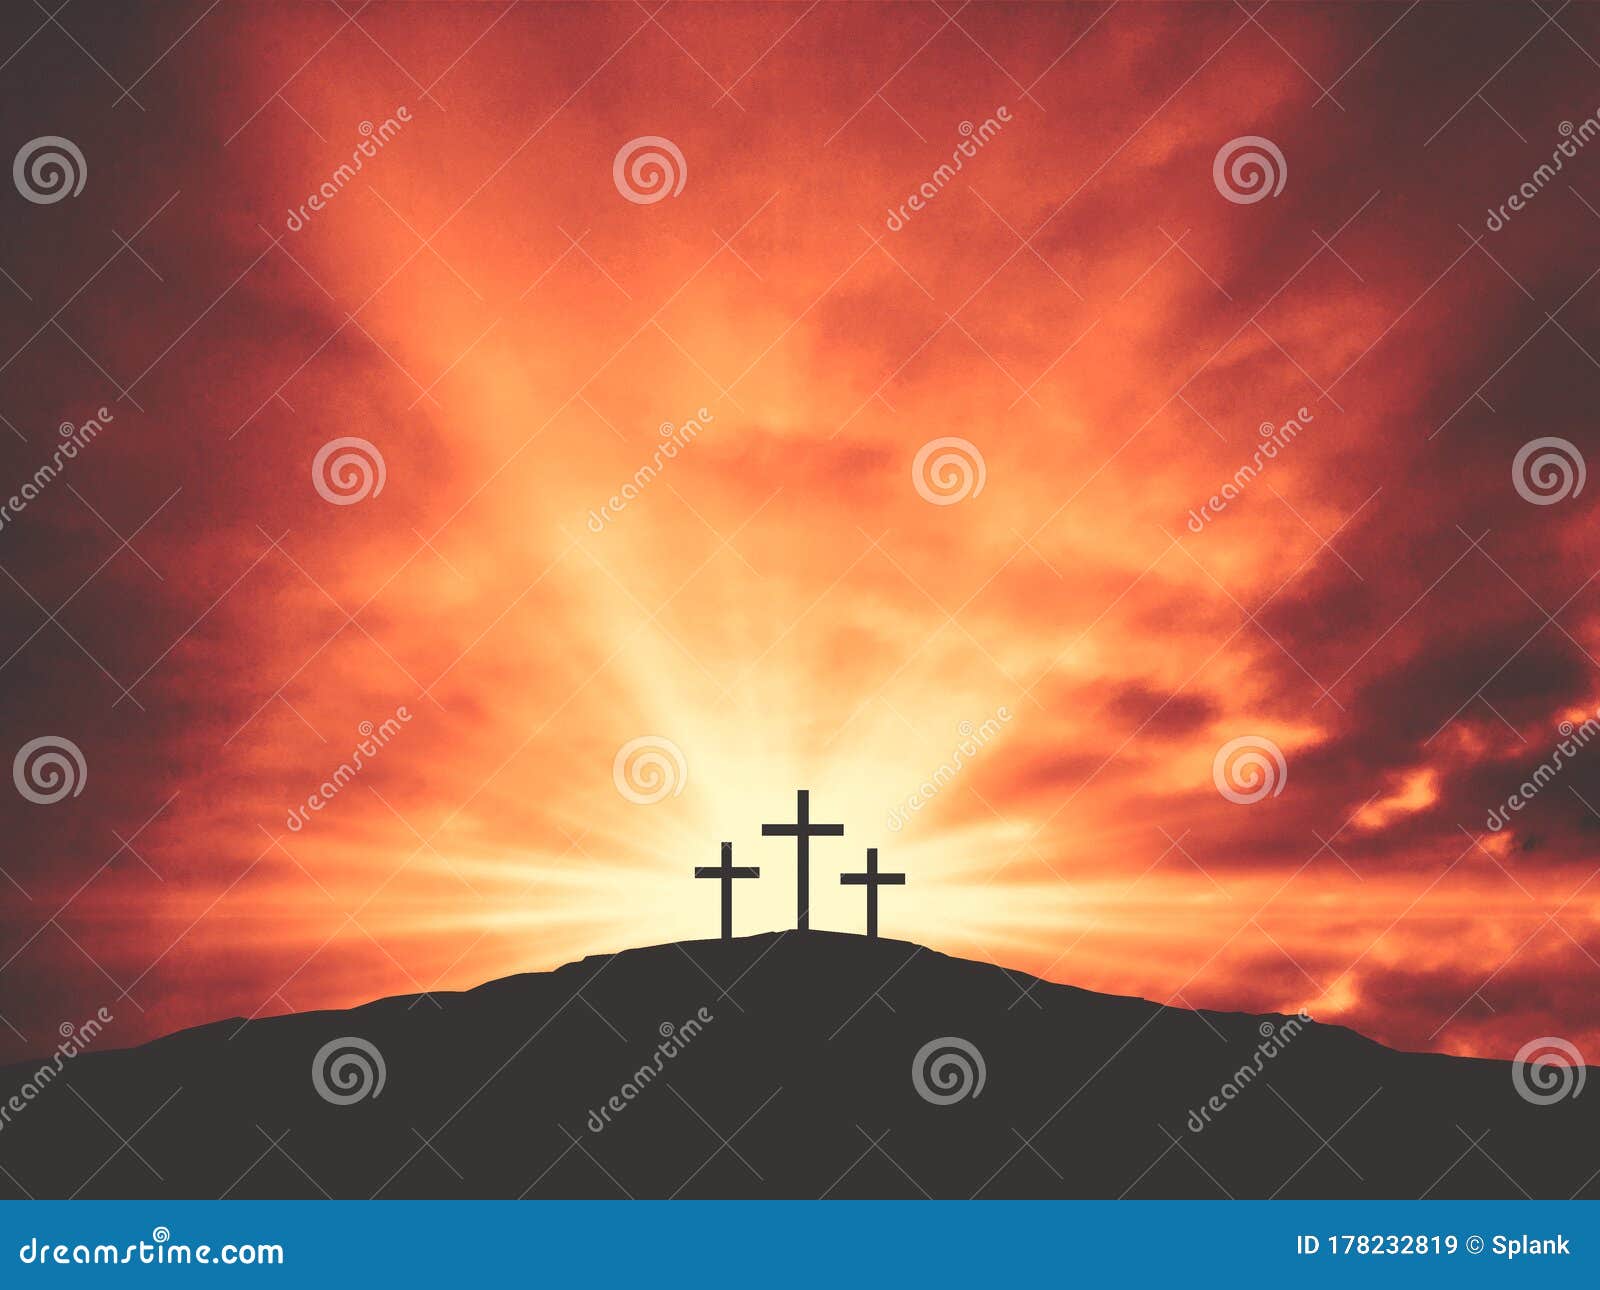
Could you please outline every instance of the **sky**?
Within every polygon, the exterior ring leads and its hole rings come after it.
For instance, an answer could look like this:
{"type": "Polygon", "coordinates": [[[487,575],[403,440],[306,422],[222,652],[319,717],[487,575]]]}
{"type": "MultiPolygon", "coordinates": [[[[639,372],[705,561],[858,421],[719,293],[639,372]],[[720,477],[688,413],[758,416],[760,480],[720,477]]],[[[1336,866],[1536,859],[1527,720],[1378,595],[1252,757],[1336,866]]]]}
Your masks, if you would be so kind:
{"type": "Polygon", "coordinates": [[[1309,1013],[1401,1048],[1508,1058],[1540,1036],[1600,1052],[1600,750],[1583,748],[1600,705],[1593,425],[1600,321],[1600,13],[1576,6],[1111,4],[340,4],[9,9],[0,22],[6,149],[61,156],[84,184],[18,169],[0,204],[0,493],[11,494],[0,529],[0,720],[15,781],[0,798],[0,1058],[50,1051],[60,1027],[108,1009],[118,1047],[219,1018],[349,1006],[383,995],[452,990],[627,947],[717,935],[717,887],[690,876],[727,842],[763,875],[734,892],[738,935],[794,925],[794,844],[759,827],[794,819],[796,788],[845,835],[812,842],[812,926],[862,931],[865,847],[908,883],[882,892],[882,934],[1054,981],[1198,1008],[1309,1013]]]}

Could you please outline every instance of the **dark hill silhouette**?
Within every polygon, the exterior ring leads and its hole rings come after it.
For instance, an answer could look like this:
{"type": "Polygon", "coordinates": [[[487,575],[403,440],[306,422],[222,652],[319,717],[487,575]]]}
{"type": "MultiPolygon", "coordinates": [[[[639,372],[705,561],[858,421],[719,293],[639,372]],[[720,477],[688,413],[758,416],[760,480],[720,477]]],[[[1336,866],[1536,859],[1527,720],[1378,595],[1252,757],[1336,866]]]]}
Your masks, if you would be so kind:
{"type": "MultiPolygon", "coordinates": [[[[1595,1197],[1600,1093],[1534,1106],[1517,1095],[1509,1063],[1394,1052],[1335,1025],[1307,1024],[1196,1133],[1189,1116],[1255,1060],[1263,1033],[1286,1018],[1185,1010],[1058,985],[899,942],[820,932],[791,932],[625,951],[453,993],[384,999],[358,1008],[206,1025],[131,1050],[78,1055],[0,1133],[0,1192],[111,1197],[819,1197],[1266,1197],[1595,1197]],[[379,1095],[346,1106],[327,1103],[313,1087],[312,1060],[325,1043],[349,1035],[376,1045],[387,1072],[379,1095]],[[913,1058],[930,1039],[965,1038],[982,1054],[987,1075],[979,1096],[935,1106],[913,1088],[913,1058]],[[635,1073],[656,1063],[663,1022],[679,1027],[682,1047],[642,1081],[635,1073]],[[595,1133],[591,1116],[616,1094],[622,1107],[595,1133]],[[712,1020],[683,1028],[703,1007],[712,1020]]],[[[38,1067],[32,1062],[0,1071],[0,1102],[38,1067]]]]}

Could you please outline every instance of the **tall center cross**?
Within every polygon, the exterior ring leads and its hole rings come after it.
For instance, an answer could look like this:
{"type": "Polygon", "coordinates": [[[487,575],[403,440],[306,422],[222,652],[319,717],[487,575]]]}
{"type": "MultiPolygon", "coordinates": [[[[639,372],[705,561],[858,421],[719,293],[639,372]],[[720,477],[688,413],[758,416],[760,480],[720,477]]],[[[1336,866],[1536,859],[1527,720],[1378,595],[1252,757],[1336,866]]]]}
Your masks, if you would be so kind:
{"type": "Polygon", "coordinates": [[[797,842],[797,930],[809,930],[809,840],[815,836],[844,836],[843,824],[816,824],[811,822],[809,812],[809,790],[800,789],[797,794],[797,809],[796,822],[792,824],[762,824],[762,836],[794,836],[797,842]]]}

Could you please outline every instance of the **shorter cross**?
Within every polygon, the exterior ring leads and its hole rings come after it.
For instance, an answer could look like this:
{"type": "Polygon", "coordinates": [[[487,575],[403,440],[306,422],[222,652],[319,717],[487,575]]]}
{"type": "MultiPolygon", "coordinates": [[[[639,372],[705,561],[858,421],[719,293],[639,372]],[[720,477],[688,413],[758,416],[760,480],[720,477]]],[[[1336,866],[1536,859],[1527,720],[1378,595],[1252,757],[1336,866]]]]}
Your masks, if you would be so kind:
{"type": "Polygon", "coordinates": [[[878,848],[867,848],[867,869],[866,873],[847,873],[840,876],[841,883],[845,885],[861,885],[867,887],[867,936],[875,939],[878,935],[878,888],[882,885],[904,885],[906,880],[905,873],[880,873],[878,867],[878,848]]]}
{"type": "Polygon", "coordinates": [[[724,840],[721,844],[721,863],[717,866],[696,866],[695,877],[699,879],[712,878],[721,880],[721,939],[732,939],[732,907],[733,879],[758,878],[760,871],[758,867],[746,866],[732,866],[732,843],[724,840]]]}

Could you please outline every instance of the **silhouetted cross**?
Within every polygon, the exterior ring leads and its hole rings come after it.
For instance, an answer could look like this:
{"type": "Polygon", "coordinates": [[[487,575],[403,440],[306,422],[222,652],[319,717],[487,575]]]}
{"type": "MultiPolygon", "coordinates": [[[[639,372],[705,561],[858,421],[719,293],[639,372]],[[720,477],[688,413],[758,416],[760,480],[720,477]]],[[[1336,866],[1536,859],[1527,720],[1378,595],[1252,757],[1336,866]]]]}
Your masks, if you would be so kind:
{"type": "Polygon", "coordinates": [[[878,936],[878,888],[882,885],[904,885],[906,880],[905,873],[880,873],[878,867],[878,848],[867,848],[867,871],[863,873],[847,873],[840,876],[841,883],[845,885],[864,885],[867,889],[867,936],[873,939],[878,936]]]}
{"type": "Polygon", "coordinates": [[[809,817],[809,791],[802,789],[797,792],[797,819],[795,824],[762,824],[762,836],[794,836],[797,840],[797,929],[804,930],[809,929],[809,839],[814,836],[844,836],[843,824],[813,824],[809,817]]]}
{"type": "Polygon", "coordinates": [[[732,939],[732,906],[733,880],[745,878],[759,878],[760,871],[758,867],[732,865],[732,842],[724,841],[721,845],[721,862],[719,866],[697,866],[694,873],[697,879],[713,878],[721,880],[721,938],[732,939]]]}

